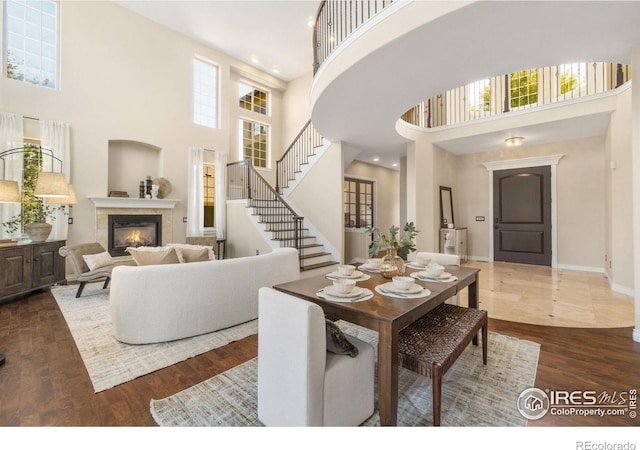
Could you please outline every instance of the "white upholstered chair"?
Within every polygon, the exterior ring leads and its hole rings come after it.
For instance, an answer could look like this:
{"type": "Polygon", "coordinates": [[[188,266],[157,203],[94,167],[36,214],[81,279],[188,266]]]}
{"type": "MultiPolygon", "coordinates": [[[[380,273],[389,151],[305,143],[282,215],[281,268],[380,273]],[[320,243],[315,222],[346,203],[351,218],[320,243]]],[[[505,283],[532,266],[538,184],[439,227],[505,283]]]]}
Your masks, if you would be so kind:
{"type": "Polygon", "coordinates": [[[326,349],[326,329],[324,312],[318,305],[280,292],[270,288],[262,287],[259,292],[258,371],[258,417],[265,426],[357,426],[374,413],[374,347],[349,335],[349,339],[358,349],[358,355],[352,358],[348,355],[328,353],[326,349]]]}
{"type": "MultiPolygon", "coordinates": [[[[445,266],[460,266],[460,255],[445,254],[441,253],[423,252],[419,252],[416,254],[416,258],[419,257],[429,259],[433,262],[445,266]]],[[[459,298],[459,294],[457,294],[447,300],[446,303],[455,305],[459,306],[460,303],[459,298]]]]}

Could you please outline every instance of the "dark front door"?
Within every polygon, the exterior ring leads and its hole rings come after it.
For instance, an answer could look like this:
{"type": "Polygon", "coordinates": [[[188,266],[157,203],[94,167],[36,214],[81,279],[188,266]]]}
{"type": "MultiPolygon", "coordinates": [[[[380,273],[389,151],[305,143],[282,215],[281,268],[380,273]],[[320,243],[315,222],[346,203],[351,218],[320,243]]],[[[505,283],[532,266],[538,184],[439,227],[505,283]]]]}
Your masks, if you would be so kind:
{"type": "Polygon", "coordinates": [[[512,262],[545,265],[551,266],[551,170],[549,166],[529,168],[494,171],[494,260],[512,262]]]}

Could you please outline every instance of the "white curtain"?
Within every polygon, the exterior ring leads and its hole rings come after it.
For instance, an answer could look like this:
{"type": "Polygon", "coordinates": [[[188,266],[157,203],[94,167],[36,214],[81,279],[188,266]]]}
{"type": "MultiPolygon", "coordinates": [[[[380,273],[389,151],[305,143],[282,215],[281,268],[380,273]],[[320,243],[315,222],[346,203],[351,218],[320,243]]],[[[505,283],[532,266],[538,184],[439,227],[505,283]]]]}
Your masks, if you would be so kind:
{"type": "MultiPolygon", "coordinates": [[[[70,163],[70,136],[69,125],[65,123],[48,120],[40,120],[40,130],[41,146],[46,149],[52,150],[55,157],[60,159],[62,163],[57,160],[47,157],[47,153],[43,154],[43,171],[52,171],[57,172],[61,170],[70,184],[70,176],[71,172],[70,163]]],[[[49,239],[53,239],[66,240],[68,233],[68,215],[69,205],[57,210],[55,218],[51,223],[53,227],[49,239]]]]}
{"type": "Polygon", "coordinates": [[[204,149],[195,147],[189,147],[188,152],[188,194],[187,217],[187,237],[200,236],[204,236],[204,212],[203,169],[204,149]]]}
{"type": "Polygon", "coordinates": [[[227,197],[226,193],[227,175],[227,164],[228,154],[220,152],[215,152],[215,217],[216,239],[225,239],[226,233],[226,203],[227,197]]]}
{"type": "MultiPolygon", "coordinates": [[[[15,114],[0,112],[0,152],[11,149],[23,147],[23,116],[15,114]]],[[[22,191],[23,154],[20,153],[4,158],[4,167],[0,161],[0,179],[11,180],[17,181],[22,191]]],[[[4,203],[0,205],[0,224],[21,213],[21,205],[4,203]]],[[[0,226],[0,237],[5,238],[16,238],[20,236],[20,229],[12,235],[6,232],[4,227],[0,226]]]]}

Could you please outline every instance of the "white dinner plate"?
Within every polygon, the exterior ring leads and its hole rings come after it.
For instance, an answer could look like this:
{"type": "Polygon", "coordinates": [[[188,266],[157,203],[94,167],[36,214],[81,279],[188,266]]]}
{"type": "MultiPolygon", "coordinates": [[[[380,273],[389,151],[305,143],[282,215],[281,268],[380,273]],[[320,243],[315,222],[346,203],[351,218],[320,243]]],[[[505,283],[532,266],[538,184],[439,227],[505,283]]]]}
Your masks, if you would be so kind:
{"type": "Polygon", "coordinates": [[[335,286],[331,285],[324,288],[324,292],[329,295],[334,297],[343,298],[350,298],[357,297],[363,294],[364,292],[363,288],[356,286],[353,288],[351,292],[344,294],[339,292],[335,286]]]}
{"type": "Polygon", "coordinates": [[[356,270],[350,275],[343,275],[338,272],[339,271],[332,272],[326,275],[328,277],[333,278],[354,279],[360,278],[363,274],[363,273],[357,270],[356,270]]]}
{"type": "Polygon", "coordinates": [[[404,294],[408,294],[412,295],[421,293],[424,289],[421,285],[415,284],[409,289],[406,290],[397,288],[391,281],[382,285],[381,284],[381,288],[388,291],[393,293],[404,294]]]}

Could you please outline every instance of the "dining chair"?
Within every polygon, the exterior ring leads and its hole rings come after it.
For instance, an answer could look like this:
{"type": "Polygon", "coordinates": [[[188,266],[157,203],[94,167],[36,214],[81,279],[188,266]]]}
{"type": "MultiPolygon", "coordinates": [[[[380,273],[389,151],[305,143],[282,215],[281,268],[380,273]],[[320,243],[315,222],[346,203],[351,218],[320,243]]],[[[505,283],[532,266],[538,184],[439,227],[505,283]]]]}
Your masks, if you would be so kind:
{"type": "Polygon", "coordinates": [[[345,336],[357,349],[357,356],[327,352],[327,325],[322,308],[313,303],[263,286],[259,291],[258,348],[258,418],[265,426],[358,426],[374,413],[374,349],[372,345],[351,336],[345,336]]]}

